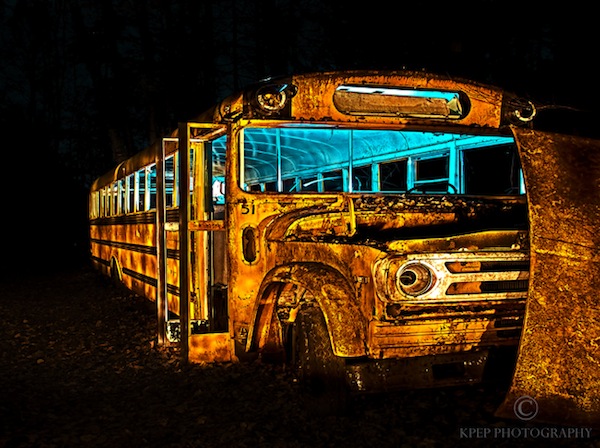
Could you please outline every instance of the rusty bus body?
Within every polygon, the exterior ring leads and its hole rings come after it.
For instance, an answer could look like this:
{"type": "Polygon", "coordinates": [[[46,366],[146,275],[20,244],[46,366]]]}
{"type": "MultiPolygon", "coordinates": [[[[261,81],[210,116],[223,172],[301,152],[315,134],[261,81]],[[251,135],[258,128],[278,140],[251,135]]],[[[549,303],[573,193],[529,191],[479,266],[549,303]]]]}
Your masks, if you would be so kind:
{"type": "Polygon", "coordinates": [[[535,130],[536,106],[493,87],[422,73],[388,72],[332,72],[266,80],[226,100],[95,181],[90,195],[91,249],[93,264],[131,289],[157,303],[159,343],[180,345],[184,358],[202,362],[235,361],[258,357],[292,363],[307,382],[326,378],[326,382],[360,391],[479,382],[490,353],[500,347],[520,347],[512,388],[498,415],[510,416],[511,404],[521,395],[532,395],[540,404],[539,419],[552,421],[558,408],[567,405],[572,422],[595,424],[599,415],[597,350],[599,314],[594,288],[598,280],[597,223],[598,141],[535,130]]]}

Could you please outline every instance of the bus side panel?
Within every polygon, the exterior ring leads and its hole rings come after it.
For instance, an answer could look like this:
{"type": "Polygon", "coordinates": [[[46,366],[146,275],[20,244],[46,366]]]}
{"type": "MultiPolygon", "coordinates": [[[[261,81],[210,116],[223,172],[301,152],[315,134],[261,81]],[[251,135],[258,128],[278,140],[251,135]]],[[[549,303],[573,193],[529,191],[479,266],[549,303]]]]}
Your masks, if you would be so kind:
{"type": "Polygon", "coordinates": [[[103,274],[110,276],[117,274],[111,271],[115,262],[123,285],[134,292],[151,300],[155,300],[156,292],[156,261],[155,224],[107,224],[91,225],[92,253],[92,258],[103,274]]]}

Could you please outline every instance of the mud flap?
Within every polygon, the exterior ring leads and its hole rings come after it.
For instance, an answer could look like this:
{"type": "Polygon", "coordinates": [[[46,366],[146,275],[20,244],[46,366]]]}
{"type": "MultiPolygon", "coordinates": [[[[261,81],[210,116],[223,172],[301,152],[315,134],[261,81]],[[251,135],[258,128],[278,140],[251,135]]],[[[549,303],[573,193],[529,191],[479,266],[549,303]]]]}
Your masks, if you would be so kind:
{"type": "Polygon", "coordinates": [[[496,413],[498,417],[527,421],[600,428],[600,141],[523,129],[513,129],[518,144],[528,193],[531,251],[531,273],[524,325],[515,371],[508,394],[496,413]]]}

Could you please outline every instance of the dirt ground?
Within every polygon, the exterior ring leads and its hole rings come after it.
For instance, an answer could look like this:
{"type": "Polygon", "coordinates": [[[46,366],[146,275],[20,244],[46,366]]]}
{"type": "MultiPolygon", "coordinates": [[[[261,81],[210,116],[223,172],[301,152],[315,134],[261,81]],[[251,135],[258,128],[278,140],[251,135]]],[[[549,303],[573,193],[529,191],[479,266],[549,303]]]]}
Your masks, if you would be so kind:
{"type": "Polygon", "coordinates": [[[571,446],[600,447],[599,438],[547,438],[540,431],[525,433],[531,427],[520,422],[496,419],[493,414],[506,392],[506,381],[460,388],[398,392],[355,398],[344,415],[322,417],[304,406],[299,388],[292,375],[281,368],[262,364],[189,365],[181,362],[176,350],[157,349],[154,342],[155,322],[151,308],[140,298],[111,286],[87,266],[45,275],[15,276],[3,280],[0,286],[0,309],[3,319],[0,329],[0,448],[33,447],[37,448],[88,447],[134,448],[203,447],[384,447],[525,446],[571,446]]]}

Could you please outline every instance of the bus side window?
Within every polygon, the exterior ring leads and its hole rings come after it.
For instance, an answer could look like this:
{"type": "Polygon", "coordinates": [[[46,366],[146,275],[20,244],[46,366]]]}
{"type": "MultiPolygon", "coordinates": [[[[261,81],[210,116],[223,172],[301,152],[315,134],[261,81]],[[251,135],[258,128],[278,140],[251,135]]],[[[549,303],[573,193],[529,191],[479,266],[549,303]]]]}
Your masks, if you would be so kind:
{"type": "Polygon", "coordinates": [[[170,207],[174,206],[174,182],[175,178],[174,173],[174,156],[170,156],[165,159],[165,207],[170,207]]]}
{"type": "Polygon", "coordinates": [[[407,159],[400,160],[379,164],[379,191],[406,192],[407,190],[407,159]]]}
{"type": "Polygon", "coordinates": [[[138,187],[137,204],[136,211],[145,211],[145,202],[146,180],[146,171],[144,167],[137,172],[138,182],[138,187]]]}
{"type": "Polygon", "coordinates": [[[418,191],[430,193],[444,193],[448,191],[449,175],[449,158],[447,154],[440,157],[431,157],[416,159],[414,165],[415,169],[414,184],[414,189],[418,191]]]}
{"type": "Polygon", "coordinates": [[[352,175],[353,173],[352,185],[353,191],[372,191],[372,167],[369,165],[365,166],[355,167],[354,166],[352,175]]]}
{"type": "Polygon", "coordinates": [[[154,164],[149,167],[149,179],[148,183],[149,187],[149,205],[148,209],[150,210],[156,208],[156,165],[154,164]]]}
{"type": "Polygon", "coordinates": [[[299,192],[300,190],[300,183],[298,179],[294,178],[283,179],[283,192],[299,192]]]}
{"type": "Polygon", "coordinates": [[[310,178],[302,179],[302,191],[306,191],[317,192],[318,190],[319,182],[317,177],[312,177],[310,178]]]}
{"type": "Polygon", "coordinates": [[[135,178],[134,174],[129,174],[126,179],[127,199],[127,205],[126,209],[127,213],[131,213],[135,211],[135,178]]]}
{"type": "Polygon", "coordinates": [[[344,178],[342,170],[333,170],[323,174],[323,181],[324,191],[329,192],[337,192],[344,191],[344,178]]]}
{"type": "Polygon", "coordinates": [[[105,196],[106,198],[105,189],[103,188],[98,192],[100,193],[99,204],[99,217],[104,217],[105,215],[105,196]]]}
{"type": "Polygon", "coordinates": [[[213,205],[221,205],[225,204],[225,184],[224,177],[220,176],[213,176],[212,191],[213,205]]]}
{"type": "Polygon", "coordinates": [[[117,183],[118,194],[117,209],[117,214],[120,215],[125,213],[126,211],[126,195],[125,180],[123,179],[119,179],[117,183]]]}
{"type": "Polygon", "coordinates": [[[462,155],[464,175],[465,193],[470,194],[485,194],[516,195],[522,193],[521,182],[522,175],[515,145],[504,145],[463,151],[462,155]]]}
{"type": "Polygon", "coordinates": [[[114,217],[117,213],[118,188],[117,182],[113,182],[111,185],[111,204],[110,215],[114,217]]]}

